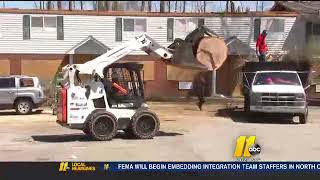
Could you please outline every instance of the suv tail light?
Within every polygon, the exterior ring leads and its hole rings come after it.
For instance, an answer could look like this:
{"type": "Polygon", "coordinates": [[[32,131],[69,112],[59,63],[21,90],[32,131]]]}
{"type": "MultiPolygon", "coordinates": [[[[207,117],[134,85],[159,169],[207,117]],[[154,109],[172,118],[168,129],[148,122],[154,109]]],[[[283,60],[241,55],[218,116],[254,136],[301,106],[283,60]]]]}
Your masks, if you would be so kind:
{"type": "Polygon", "coordinates": [[[67,90],[66,88],[62,88],[59,93],[58,101],[57,116],[59,121],[65,123],[67,123],[67,90]]]}

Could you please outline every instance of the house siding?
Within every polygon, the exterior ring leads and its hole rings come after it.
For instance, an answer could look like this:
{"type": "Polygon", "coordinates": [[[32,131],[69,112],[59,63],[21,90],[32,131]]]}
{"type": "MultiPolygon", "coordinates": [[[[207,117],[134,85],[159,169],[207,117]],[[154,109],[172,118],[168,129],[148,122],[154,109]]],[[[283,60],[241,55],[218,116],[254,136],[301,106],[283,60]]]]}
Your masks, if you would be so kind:
{"type": "MultiPolygon", "coordinates": [[[[23,40],[22,35],[22,18],[24,14],[19,14],[1,13],[0,18],[2,37],[0,37],[0,53],[19,53],[64,54],[76,44],[88,36],[91,35],[109,47],[112,48],[125,42],[130,39],[124,38],[122,42],[115,42],[115,18],[120,16],[97,16],[75,15],[64,15],[64,40],[60,40],[52,39],[52,32],[50,37],[42,39],[38,38],[32,38],[32,28],[31,31],[31,40],[23,40]]],[[[255,48],[255,43],[253,39],[253,21],[255,17],[196,17],[199,18],[204,18],[206,26],[214,31],[220,36],[224,38],[232,36],[236,36],[241,40],[249,44],[253,48],[255,48]]],[[[172,43],[167,41],[167,17],[145,17],[139,16],[138,18],[147,18],[147,34],[158,42],[161,46],[167,46],[172,43]]],[[[275,53],[281,51],[284,43],[295,21],[296,17],[281,17],[285,19],[285,30],[283,37],[275,36],[277,37],[266,39],[271,53],[275,53]]],[[[135,51],[130,54],[136,54],[145,55],[145,53],[141,51],[135,51]]],[[[171,17],[176,19],[181,17],[171,17]]],[[[52,17],[56,15],[48,15],[52,17]]]]}
{"type": "MultiPolygon", "coordinates": [[[[271,17],[211,17],[205,19],[205,25],[210,29],[217,33],[220,37],[227,38],[232,36],[236,36],[242,41],[247,44],[253,49],[255,49],[256,42],[255,42],[253,37],[254,33],[254,26],[253,28],[254,19],[257,18],[265,19],[271,17]]],[[[282,35],[271,36],[267,36],[266,40],[270,53],[282,53],[284,50],[283,46],[294,23],[297,17],[273,17],[272,18],[285,19],[285,29],[282,35]]]]}

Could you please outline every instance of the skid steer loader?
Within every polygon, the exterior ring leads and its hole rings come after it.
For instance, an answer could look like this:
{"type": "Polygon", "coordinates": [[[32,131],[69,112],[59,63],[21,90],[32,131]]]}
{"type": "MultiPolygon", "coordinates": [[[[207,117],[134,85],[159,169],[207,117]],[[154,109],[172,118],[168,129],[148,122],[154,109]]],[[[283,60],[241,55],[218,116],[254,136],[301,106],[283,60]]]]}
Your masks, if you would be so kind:
{"type": "MultiPolygon", "coordinates": [[[[116,134],[117,130],[122,130],[133,135],[138,138],[147,139],[154,137],[158,131],[160,126],[159,119],[155,113],[150,110],[144,100],[144,88],[140,73],[142,65],[134,63],[117,63],[118,60],[135,50],[144,50],[147,54],[156,56],[168,63],[193,68],[202,68],[205,70],[215,67],[214,63],[208,67],[208,63],[204,63],[197,58],[197,48],[194,42],[201,45],[200,39],[204,39],[204,29],[198,28],[185,40],[176,41],[167,48],[161,46],[151,38],[145,34],[138,36],[131,40],[109,51],[94,59],[83,64],[69,64],[62,68],[63,79],[58,97],[57,114],[57,123],[63,126],[74,129],[79,129],[96,140],[111,140],[116,134]],[[195,53],[186,58],[184,52],[190,51],[195,53]],[[84,75],[90,76],[86,79],[81,77],[84,75]]],[[[225,60],[219,58],[220,63],[225,60]]]]}

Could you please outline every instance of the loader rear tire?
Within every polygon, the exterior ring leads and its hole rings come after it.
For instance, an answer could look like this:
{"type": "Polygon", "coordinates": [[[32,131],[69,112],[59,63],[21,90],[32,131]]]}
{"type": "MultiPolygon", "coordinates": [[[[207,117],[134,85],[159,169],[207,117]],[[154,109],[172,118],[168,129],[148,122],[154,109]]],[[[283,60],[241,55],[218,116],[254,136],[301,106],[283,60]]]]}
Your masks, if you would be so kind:
{"type": "Polygon", "coordinates": [[[150,139],[154,137],[158,132],[160,127],[160,124],[159,119],[155,113],[149,110],[145,109],[139,109],[132,118],[132,122],[131,126],[132,132],[134,136],[140,139],[150,139]]]}
{"type": "Polygon", "coordinates": [[[87,123],[88,123],[88,133],[93,139],[101,141],[106,141],[110,140],[116,135],[117,129],[117,124],[116,119],[114,115],[108,112],[104,111],[98,111],[93,113],[87,123]]]}

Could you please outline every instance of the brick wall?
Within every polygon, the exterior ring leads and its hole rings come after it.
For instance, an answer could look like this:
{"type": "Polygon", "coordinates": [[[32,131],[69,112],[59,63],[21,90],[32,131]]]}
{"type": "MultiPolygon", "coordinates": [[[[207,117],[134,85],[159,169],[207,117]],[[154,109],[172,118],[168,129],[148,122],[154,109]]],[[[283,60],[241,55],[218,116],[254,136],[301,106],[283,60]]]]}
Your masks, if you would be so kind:
{"type": "MultiPolygon", "coordinates": [[[[22,54],[17,55],[9,54],[0,54],[0,62],[2,66],[0,68],[0,74],[6,75],[7,74],[20,74],[34,76],[38,76],[48,90],[53,84],[54,76],[60,64],[63,66],[69,63],[69,55],[62,55],[44,54],[40,55],[22,54]]],[[[145,82],[145,94],[147,99],[165,100],[171,98],[187,96],[188,92],[187,90],[178,90],[178,81],[171,81],[167,80],[167,64],[151,56],[137,55],[129,55],[120,60],[120,62],[138,62],[146,64],[144,71],[147,72],[148,76],[145,82]]],[[[234,68],[234,60],[228,58],[227,62],[220,69],[217,74],[217,78],[218,92],[227,95],[234,94],[237,90],[236,76],[237,72],[234,68]]],[[[83,63],[94,58],[94,56],[86,55],[74,55],[74,63],[83,63]]],[[[53,93],[49,89],[47,93],[53,93]]]]}

